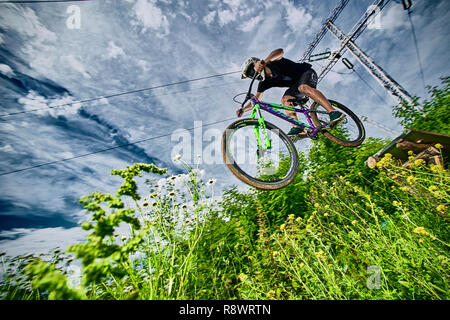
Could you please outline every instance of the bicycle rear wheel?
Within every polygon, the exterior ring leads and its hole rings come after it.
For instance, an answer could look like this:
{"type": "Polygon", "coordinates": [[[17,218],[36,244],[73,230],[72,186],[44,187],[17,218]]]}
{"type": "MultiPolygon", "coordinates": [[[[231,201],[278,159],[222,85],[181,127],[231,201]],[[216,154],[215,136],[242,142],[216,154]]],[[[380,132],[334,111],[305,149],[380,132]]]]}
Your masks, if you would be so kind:
{"type": "Polygon", "coordinates": [[[258,120],[248,118],[237,121],[228,126],[222,136],[222,150],[223,158],[225,163],[233,174],[242,181],[256,188],[266,190],[273,190],[282,188],[292,182],[296,176],[298,171],[298,155],[295,146],[285,133],[277,127],[269,122],[265,122],[266,129],[271,143],[270,148],[257,147],[257,138],[255,130],[259,130],[259,134],[263,140],[263,132],[259,125],[258,120]]]}
{"type": "MultiPolygon", "coordinates": [[[[359,118],[348,108],[338,102],[332,100],[328,100],[334,108],[347,116],[343,120],[333,127],[326,127],[322,132],[328,139],[342,146],[351,147],[359,146],[365,139],[365,130],[363,125],[359,118]]],[[[329,116],[325,108],[315,102],[314,102],[309,110],[317,112],[311,112],[310,115],[314,125],[318,127],[323,125],[327,125],[330,121],[329,116]]]]}

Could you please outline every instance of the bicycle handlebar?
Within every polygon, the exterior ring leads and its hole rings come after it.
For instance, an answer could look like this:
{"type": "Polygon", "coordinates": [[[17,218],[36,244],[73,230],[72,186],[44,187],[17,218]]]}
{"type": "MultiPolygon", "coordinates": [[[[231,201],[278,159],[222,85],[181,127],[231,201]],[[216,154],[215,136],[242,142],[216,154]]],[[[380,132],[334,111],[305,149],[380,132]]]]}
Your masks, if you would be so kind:
{"type": "MultiPolygon", "coordinates": [[[[240,109],[242,110],[244,108],[245,104],[248,100],[252,99],[253,95],[251,93],[253,84],[255,80],[258,75],[258,74],[256,71],[255,73],[250,84],[249,89],[247,93],[246,97],[243,103],[242,104],[240,109]]],[[[261,60],[262,64],[265,64],[264,60],[261,60]]]]}

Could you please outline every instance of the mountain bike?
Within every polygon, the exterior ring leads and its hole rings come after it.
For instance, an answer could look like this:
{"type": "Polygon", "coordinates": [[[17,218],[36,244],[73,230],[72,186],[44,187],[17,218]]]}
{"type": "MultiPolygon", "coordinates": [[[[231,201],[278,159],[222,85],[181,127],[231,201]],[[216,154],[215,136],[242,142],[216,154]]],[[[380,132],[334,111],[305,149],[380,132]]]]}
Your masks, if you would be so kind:
{"type": "MultiPolygon", "coordinates": [[[[222,153],[225,164],[236,177],[249,185],[259,189],[272,190],[283,188],[292,182],[297,175],[299,163],[299,157],[293,141],[283,131],[273,124],[265,120],[261,113],[263,110],[304,129],[308,138],[315,140],[322,134],[327,138],[341,146],[350,147],[357,147],[365,140],[365,129],[359,118],[348,108],[340,103],[333,100],[328,100],[335,109],[345,114],[344,119],[337,123],[331,124],[328,113],[322,106],[313,101],[308,108],[309,97],[291,99],[293,107],[290,107],[256,100],[251,92],[257,74],[255,73],[245,98],[241,105],[242,109],[249,100],[253,107],[250,118],[246,118],[235,121],[226,128],[222,136],[222,153]],[[281,112],[281,110],[288,110],[303,114],[308,123],[301,122],[281,112]]],[[[242,94],[236,95],[233,99],[237,104],[236,98],[242,94]]]]}

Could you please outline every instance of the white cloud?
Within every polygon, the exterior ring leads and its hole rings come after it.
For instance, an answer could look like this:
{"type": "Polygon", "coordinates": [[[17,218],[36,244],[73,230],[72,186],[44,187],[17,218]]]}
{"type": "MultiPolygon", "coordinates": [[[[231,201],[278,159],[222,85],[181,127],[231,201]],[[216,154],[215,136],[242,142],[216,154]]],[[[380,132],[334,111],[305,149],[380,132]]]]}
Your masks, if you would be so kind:
{"type": "Polygon", "coordinates": [[[294,32],[304,32],[310,30],[310,25],[312,21],[312,15],[307,12],[305,8],[299,7],[288,1],[285,1],[281,3],[285,7],[286,13],[286,23],[290,29],[294,32]]]}
{"type": "Polygon", "coordinates": [[[115,44],[114,41],[109,41],[107,51],[107,57],[112,59],[117,58],[120,56],[125,56],[125,53],[123,49],[115,44]]]}
{"type": "Polygon", "coordinates": [[[245,32],[249,32],[253,30],[263,19],[263,17],[261,16],[256,16],[245,22],[244,22],[240,28],[240,30],[241,30],[245,32]]]}
{"type": "Polygon", "coordinates": [[[14,72],[12,68],[8,65],[4,64],[0,64],[0,72],[6,76],[10,78],[14,76],[14,72]]]}
{"type": "Polygon", "coordinates": [[[222,27],[230,22],[235,20],[236,18],[232,11],[228,10],[221,10],[223,11],[218,11],[219,23],[221,27],[222,27]]]}
{"type": "Polygon", "coordinates": [[[169,33],[169,25],[167,17],[163,14],[161,9],[156,6],[155,1],[143,0],[138,0],[135,4],[133,8],[137,21],[134,22],[142,27],[142,31],[144,32],[150,29],[151,30],[162,31],[165,36],[169,33]]]}
{"type": "Polygon", "coordinates": [[[72,55],[68,55],[62,57],[63,62],[65,62],[69,64],[74,70],[82,74],[83,76],[84,77],[89,79],[91,77],[86,70],[83,64],[76,58],[72,55]]]}
{"type": "Polygon", "coordinates": [[[216,11],[212,11],[210,12],[203,18],[203,22],[207,25],[211,24],[214,19],[216,15],[216,11]]]}
{"type": "Polygon", "coordinates": [[[6,254],[10,256],[25,255],[31,253],[35,254],[46,253],[58,247],[64,250],[70,245],[74,244],[83,240],[87,232],[78,227],[67,229],[58,227],[56,228],[30,229],[25,229],[21,228],[8,231],[1,231],[0,236],[8,238],[15,237],[19,237],[12,240],[4,240],[0,241],[0,251],[6,251],[6,254]]]}
{"type": "Polygon", "coordinates": [[[15,151],[13,147],[9,144],[6,145],[1,147],[0,146],[0,151],[5,152],[10,152],[10,153],[15,151]]]}

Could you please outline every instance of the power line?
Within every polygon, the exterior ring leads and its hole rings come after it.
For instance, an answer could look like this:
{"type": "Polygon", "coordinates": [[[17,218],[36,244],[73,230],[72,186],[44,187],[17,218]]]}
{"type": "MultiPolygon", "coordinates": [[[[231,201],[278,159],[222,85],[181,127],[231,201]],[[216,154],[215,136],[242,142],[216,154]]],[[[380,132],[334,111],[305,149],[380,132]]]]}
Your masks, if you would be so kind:
{"type": "Polygon", "coordinates": [[[125,95],[137,93],[157,89],[177,85],[186,83],[208,79],[224,76],[242,72],[240,71],[233,71],[235,72],[230,72],[216,75],[208,76],[192,79],[185,80],[177,82],[155,86],[146,88],[128,91],[114,94],[97,97],[88,99],[71,102],[53,106],[49,106],[44,108],[39,108],[3,114],[0,117],[1,118],[14,115],[35,112],[44,110],[57,108],[66,106],[70,106],[76,104],[90,102],[103,99],[107,99],[125,95]]]}
{"type": "Polygon", "coordinates": [[[412,11],[409,6],[407,9],[407,12],[410,24],[416,51],[418,61],[420,70],[421,77],[423,84],[424,88],[426,87],[423,69],[419,51],[418,44],[418,43],[415,30],[411,15],[412,11]]]}
{"type": "Polygon", "coordinates": [[[0,1],[0,4],[24,4],[43,3],[55,3],[74,2],[82,2],[93,1],[91,0],[33,0],[17,0],[15,1],[0,1]]]}
{"type": "MultiPolygon", "coordinates": [[[[10,171],[8,172],[0,173],[0,176],[3,176],[32,169],[50,165],[59,163],[76,159],[89,156],[95,154],[101,153],[116,149],[121,148],[140,143],[157,139],[169,136],[173,133],[170,133],[157,136],[136,141],[116,146],[80,155],[49,162],[44,163],[28,167],[10,171]]],[[[203,126],[194,127],[187,129],[188,131],[209,126],[227,121],[230,121],[236,118],[229,118],[231,119],[226,119],[202,125],[203,126]]]]}

